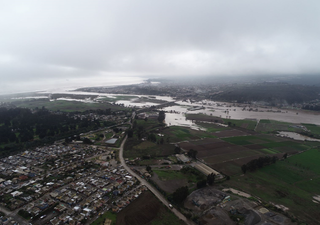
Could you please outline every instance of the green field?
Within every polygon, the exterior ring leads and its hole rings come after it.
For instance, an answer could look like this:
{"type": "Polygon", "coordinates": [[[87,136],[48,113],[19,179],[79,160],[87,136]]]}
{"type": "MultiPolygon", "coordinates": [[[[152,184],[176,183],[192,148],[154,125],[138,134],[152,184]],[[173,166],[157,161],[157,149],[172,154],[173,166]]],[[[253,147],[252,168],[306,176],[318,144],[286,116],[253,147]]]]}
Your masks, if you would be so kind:
{"type": "Polygon", "coordinates": [[[231,127],[235,127],[233,126],[244,128],[248,130],[254,130],[256,126],[257,122],[258,121],[250,120],[241,120],[227,119],[223,119],[225,124],[229,124],[231,127]]]}
{"type": "Polygon", "coordinates": [[[304,125],[312,134],[319,135],[320,135],[320,126],[319,126],[312,124],[301,124],[304,125]]]}
{"type": "Polygon", "coordinates": [[[175,126],[173,126],[166,128],[163,132],[165,135],[170,137],[170,142],[177,142],[181,141],[198,139],[203,138],[215,138],[215,136],[205,131],[191,129],[191,128],[175,126]]]}
{"type": "Polygon", "coordinates": [[[254,172],[248,172],[243,176],[238,176],[224,184],[239,189],[257,196],[261,198],[266,202],[272,202],[277,204],[281,204],[289,208],[291,213],[292,212],[301,219],[316,222],[314,221],[319,221],[320,217],[318,210],[319,205],[311,201],[314,195],[320,195],[320,190],[319,186],[320,182],[320,166],[319,162],[320,156],[320,151],[317,149],[313,149],[290,157],[283,161],[279,161],[275,164],[264,167],[254,172]]]}
{"type": "Polygon", "coordinates": [[[111,225],[115,225],[116,224],[117,214],[115,214],[109,211],[107,211],[107,212],[100,216],[99,217],[99,218],[92,223],[90,224],[93,225],[103,225],[106,219],[110,219],[112,221],[111,225]]]}

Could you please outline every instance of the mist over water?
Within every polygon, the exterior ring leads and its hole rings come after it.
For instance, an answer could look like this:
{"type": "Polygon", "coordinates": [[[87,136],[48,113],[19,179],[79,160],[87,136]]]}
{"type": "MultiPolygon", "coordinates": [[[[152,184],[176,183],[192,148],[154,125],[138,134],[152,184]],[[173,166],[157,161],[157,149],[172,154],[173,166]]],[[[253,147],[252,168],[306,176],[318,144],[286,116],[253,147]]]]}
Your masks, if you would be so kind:
{"type": "Polygon", "coordinates": [[[138,84],[144,82],[145,78],[139,77],[126,76],[122,76],[106,77],[101,76],[97,77],[91,77],[67,79],[51,79],[35,81],[26,82],[22,85],[17,85],[12,87],[9,92],[6,88],[4,89],[0,88],[0,94],[9,94],[29,92],[37,92],[42,91],[55,93],[60,92],[72,90],[79,88],[88,87],[98,87],[102,86],[106,87],[123,85],[138,84]]]}

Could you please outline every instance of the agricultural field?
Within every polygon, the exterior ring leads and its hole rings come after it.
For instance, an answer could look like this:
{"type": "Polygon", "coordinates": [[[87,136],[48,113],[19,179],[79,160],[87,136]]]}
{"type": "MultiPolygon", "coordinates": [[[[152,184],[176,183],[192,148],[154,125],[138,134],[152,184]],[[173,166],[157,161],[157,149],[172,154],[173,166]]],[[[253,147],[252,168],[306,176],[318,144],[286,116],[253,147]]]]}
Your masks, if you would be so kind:
{"type": "Polygon", "coordinates": [[[299,154],[294,155],[284,160],[262,168],[254,172],[248,172],[243,176],[239,176],[232,178],[222,185],[236,188],[252,194],[262,199],[266,202],[271,202],[277,204],[283,205],[288,208],[296,216],[302,221],[306,221],[309,224],[316,224],[320,221],[319,206],[320,202],[315,201],[313,197],[320,195],[320,178],[320,165],[319,163],[320,153],[319,149],[312,149],[299,154]]]}
{"type": "MultiPolygon", "coordinates": [[[[286,152],[290,155],[313,148],[314,143],[310,142],[300,142],[265,134],[254,134],[256,135],[238,136],[223,138],[207,138],[186,142],[179,143],[179,146],[186,152],[192,149],[197,151],[197,157],[205,161],[209,166],[222,172],[227,175],[232,176],[241,174],[241,170],[240,167],[245,164],[254,159],[265,156],[276,156],[281,159],[286,152]]],[[[224,132],[230,132],[233,130],[228,130],[224,132]]]]}
{"type": "Polygon", "coordinates": [[[246,136],[250,134],[248,132],[236,129],[231,129],[233,130],[229,129],[231,130],[227,130],[219,131],[215,132],[214,135],[220,138],[230,137],[241,136],[246,136]]]}
{"type": "Polygon", "coordinates": [[[177,218],[172,212],[157,199],[151,192],[148,191],[143,193],[129,205],[117,214],[117,218],[116,225],[183,225],[184,223],[177,218]]]}
{"type": "Polygon", "coordinates": [[[273,143],[283,141],[283,139],[274,137],[270,135],[271,136],[263,135],[250,135],[246,136],[238,136],[227,138],[222,138],[222,140],[226,141],[233,144],[240,145],[260,144],[273,143]]]}

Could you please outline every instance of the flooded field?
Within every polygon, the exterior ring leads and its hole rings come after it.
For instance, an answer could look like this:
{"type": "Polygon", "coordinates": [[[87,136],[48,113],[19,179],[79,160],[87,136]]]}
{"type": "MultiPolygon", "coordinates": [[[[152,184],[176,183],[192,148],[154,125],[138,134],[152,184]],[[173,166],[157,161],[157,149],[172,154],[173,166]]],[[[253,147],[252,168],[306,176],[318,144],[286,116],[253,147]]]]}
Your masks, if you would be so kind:
{"type": "MultiPolygon", "coordinates": [[[[195,102],[191,102],[190,100],[184,101],[177,101],[173,98],[168,96],[162,96],[118,94],[69,91],[62,92],[56,92],[53,94],[80,95],[89,95],[98,96],[90,100],[86,99],[81,100],[84,102],[90,103],[101,100],[105,98],[111,103],[118,104],[122,104],[127,107],[136,107],[138,108],[154,106],[161,104],[164,102],[174,102],[178,105],[163,108],[166,113],[166,122],[169,126],[172,125],[187,126],[196,129],[201,128],[190,121],[186,120],[185,114],[196,114],[200,113],[218,117],[225,119],[250,119],[257,120],[266,119],[279,121],[299,124],[300,123],[304,123],[320,125],[320,113],[316,112],[299,110],[281,109],[273,107],[259,107],[254,105],[218,102],[206,100],[195,102]]],[[[37,98],[48,98],[53,93],[45,92],[40,92],[36,95],[43,94],[40,96],[33,96],[23,97],[24,99],[37,98]]],[[[59,100],[72,101],[79,101],[79,99],[67,98],[59,98],[59,100]]]]}
{"type": "Polygon", "coordinates": [[[277,136],[290,138],[296,140],[303,141],[307,140],[305,141],[315,141],[320,142],[320,140],[319,139],[311,138],[307,136],[302,135],[294,132],[290,132],[280,131],[277,136]]]}
{"type": "MultiPolygon", "coordinates": [[[[226,103],[207,101],[193,103],[187,102],[177,101],[178,106],[175,106],[174,111],[179,112],[194,114],[201,113],[222,118],[231,119],[253,119],[257,120],[266,119],[274,120],[292,123],[306,123],[320,125],[320,115],[318,112],[289,110],[289,109],[268,108],[264,108],[252,106],[242,105],[235,105],[230,103],[226,103]]],[[[166,111],[170,110],[172,109],[168,107],[163,109],[166,111]]]]}

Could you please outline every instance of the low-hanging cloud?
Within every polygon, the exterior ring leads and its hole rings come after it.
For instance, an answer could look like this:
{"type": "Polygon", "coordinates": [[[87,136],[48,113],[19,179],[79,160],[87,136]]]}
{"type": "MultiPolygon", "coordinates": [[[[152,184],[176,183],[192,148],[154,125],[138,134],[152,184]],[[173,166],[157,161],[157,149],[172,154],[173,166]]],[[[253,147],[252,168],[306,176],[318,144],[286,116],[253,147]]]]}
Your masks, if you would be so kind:
{"type": "Polygon", "coordinates": [[[95,80],[96,84],[106,85],[116,76],[136,77],[170,75],[239,75],[262,74],[318,74],[320,70],[320,1],[265,0],[259,1],[247,0],[239,1],[205,0],[195,1],[177,0],[149,1],[145,0],[129,1],[112,1],[96,0],[90,1],[76,0],[64,1],[60,0],[2,1],[0,9],[0,71],[1,81],[0,88],[2,93],[31,89],[43,84],[40,89],[49,83],[60,84],[82,80],[95,80]]]}

